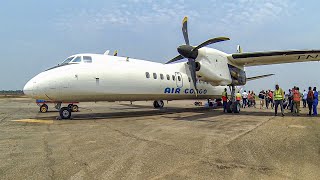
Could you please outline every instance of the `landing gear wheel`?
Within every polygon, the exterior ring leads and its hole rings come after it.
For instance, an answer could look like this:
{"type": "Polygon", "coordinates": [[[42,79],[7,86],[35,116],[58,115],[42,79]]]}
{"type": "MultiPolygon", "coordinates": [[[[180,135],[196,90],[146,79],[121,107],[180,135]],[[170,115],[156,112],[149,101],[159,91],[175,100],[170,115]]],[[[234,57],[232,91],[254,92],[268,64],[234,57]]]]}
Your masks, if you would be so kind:
{"type": "Polygon", "coordinates": [[[227,104],[227,108],[226,109],[228,113],[232,113],[232,108],[233,110],[232,106],[232,102],[230,100],[227,104]]]}
{"type": "Polygon", "coordinates": [[[236,113],[240,113],[240,103],[236,102],[234,102],[233,105],[233,112],[236,113]]]}
{"type": "Polygon", "coordinates": [[[48,110],[48,106],[45,104],[44,104],[40,106],[40,112],[42,113],[46,113],[48,110]]]}
{"type": "Polygon", "coordinates": [[[71,109],[67,107],[62,107],[64,108],[61,108],[59,112],[61,119],[70,119],[71,117],[71,109]]]}
{"type": "Polygon", "coordinates": [[[79,110],[77,105],[73,105],[72,108],[72,112],[78,112],[78,110],[79,110]]]}
{"type": "Polygon", "coordinates": [[[68,107],[70,109],[72,109],[73,105],[74,104],[69,104],[68,107]]]}
{"type": "Polygon", "coordinates": [[[158,109],[159,108],[163,108],[164,106],[164,102],[161,100],[157,101],[154,101],[153,104],[154,108],[158,109]]]}

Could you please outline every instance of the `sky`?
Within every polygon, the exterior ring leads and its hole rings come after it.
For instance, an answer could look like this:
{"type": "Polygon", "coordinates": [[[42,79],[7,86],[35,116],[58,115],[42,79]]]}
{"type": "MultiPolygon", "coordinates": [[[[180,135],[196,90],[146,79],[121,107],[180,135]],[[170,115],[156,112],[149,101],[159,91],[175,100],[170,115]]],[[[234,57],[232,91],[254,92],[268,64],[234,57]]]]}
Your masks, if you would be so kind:
{"type": "MultiPolygon", "coordinates": [[[[42,71],[59,63],[72,54],[81,53],[103,53],[107,50],[119,50],[119,56],[126,56],[158,62],[165,62],[178,54],[176,48],[184,42],[181,30],[181,22],[184,16],[188,16],[189,37],[191,44],[196,45],[212,37],[225,36],[230,37],[230,41],[215,44],[209,46],[231,54],[236,52],[236,47],[239,43],[245,52],[297,49],[320,49],[320,25],[319,21],[320,13],[319,8],[320,2],[315,0],[302,1],[284,0],[210,0],[203,1],[177,0],[60,0],[51,1],[31,0],[26,1],[16,0],[3,0],[0,4],[0,52],[1,56],[0,75],[0,90],[11,90],[22,89],[27,81],[42,71]]],[[[275,84],[279,83],[282,88],[287,89],[295,85],[303,89],[309,86],[320,86],[320,62],[306,62],[302,63],[252,67],[246,68],[248,76],[253,76],[272,73],[277,74],[272,77],[250,82],[244,87],[248,90],[273,89],[275,84]]]]}

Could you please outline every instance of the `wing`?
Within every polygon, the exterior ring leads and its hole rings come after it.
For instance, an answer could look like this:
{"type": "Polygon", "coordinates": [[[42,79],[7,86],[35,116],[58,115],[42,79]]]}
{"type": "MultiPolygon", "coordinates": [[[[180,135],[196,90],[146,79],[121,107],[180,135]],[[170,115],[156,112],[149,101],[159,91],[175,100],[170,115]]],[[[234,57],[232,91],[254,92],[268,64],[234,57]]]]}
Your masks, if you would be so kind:
{"type": "Polygon", "coordinates": [[[268,65],[273,64],[290,63],[299,62],[316,61],[320,61],[320,50],[289,50],[287,51],[275,51],[263,52],[243,53],[239,53],[233,54],[228,56],[228,59],[233,63],[237,65],[244,66],[249,66],[268,65]]]}

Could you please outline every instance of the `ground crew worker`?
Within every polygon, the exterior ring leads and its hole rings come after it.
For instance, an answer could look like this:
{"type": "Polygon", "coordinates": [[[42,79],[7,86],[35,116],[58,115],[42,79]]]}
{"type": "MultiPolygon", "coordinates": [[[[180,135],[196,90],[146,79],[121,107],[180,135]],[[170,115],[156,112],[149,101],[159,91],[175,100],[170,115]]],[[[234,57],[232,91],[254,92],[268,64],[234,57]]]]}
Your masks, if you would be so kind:
{"type": "Polygon", "coordinates": [[[311,116],[311,113],[313,105],[313,101],[314,95],[311,87],[309,87],[309,90],[307,96],[307,101],[309,112],[309,116],[311,116]]]}
{"type": "Polygon", "coordinates": [[[300,116],[299,112],[300,108],[300,101],[301,97],[300,94],[299,89],[297,86],[293,91],[293,115],[295,115],[300,116]]]}
{"type": "Polygon", "coordinates": [[[275,86],[274,97],[275,109],[275,116],[277,116],[278,106],[280,105],[282,116],[284,116],[283,102],[284,98],[284,93],[282,89],[280,88],[278,84],[275,86]]]}
{"type": "Polygon", "coordinates": [[[227,88],[225,88],[222,94],[223,108],[223,110],[224,114],[227,110],[227,103],[228,97],[227,92],[227,88]]]}
{"type": "Polygon", "coordinates": [[[240,103],[241,99],[241,95],[239,91],[236,93],[236,99],[237,103],[241,104],[240,103]]]}
{"type": "Polygon", "coordinates": [[[317,112],[318,100],[318,93],[316,89],[316,87],[314,87],[313,90],[314,97],[313,100],[313,116],[317,116],[317,112]]]}

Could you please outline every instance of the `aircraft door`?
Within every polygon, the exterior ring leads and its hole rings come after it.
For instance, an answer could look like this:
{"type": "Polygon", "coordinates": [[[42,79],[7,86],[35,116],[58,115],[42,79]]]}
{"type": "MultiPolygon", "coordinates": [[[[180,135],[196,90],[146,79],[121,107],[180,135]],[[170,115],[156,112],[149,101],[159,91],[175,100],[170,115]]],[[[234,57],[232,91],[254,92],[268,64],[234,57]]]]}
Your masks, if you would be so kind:
{"type": "Polygon", "coordinates": [[[183,86],[183,81],[182,74],[179,72],[175,72],[175,78],[176,76],[175,80],[176,78],[176,84],[178,88],[182,88],[183,86]]]}

